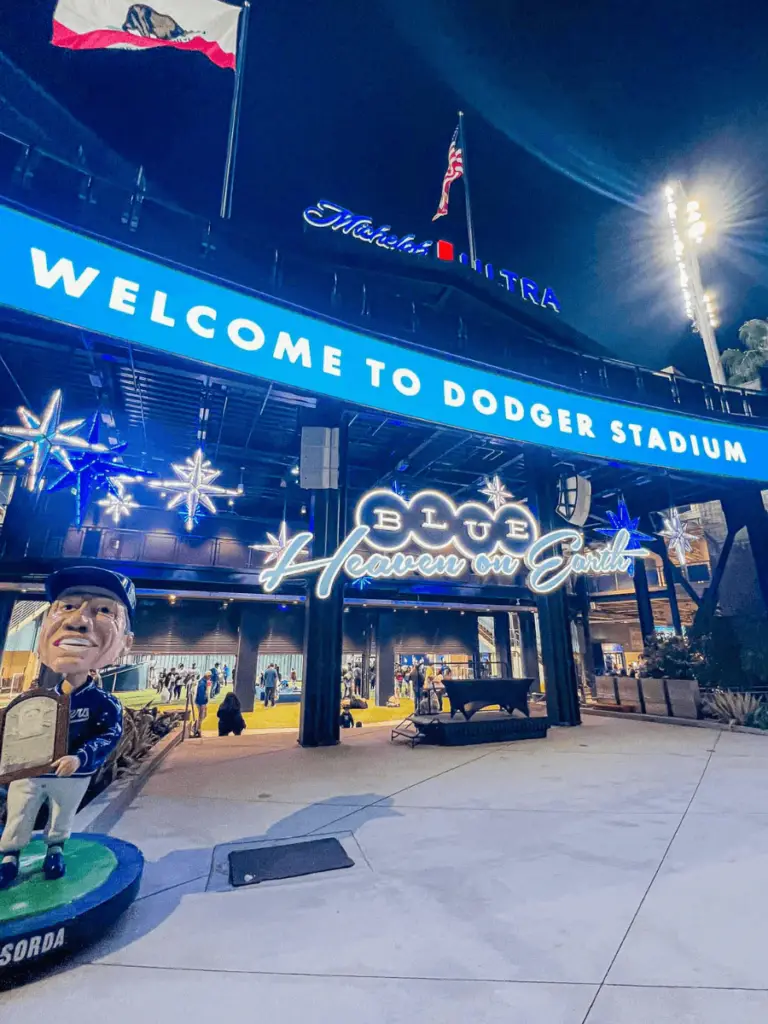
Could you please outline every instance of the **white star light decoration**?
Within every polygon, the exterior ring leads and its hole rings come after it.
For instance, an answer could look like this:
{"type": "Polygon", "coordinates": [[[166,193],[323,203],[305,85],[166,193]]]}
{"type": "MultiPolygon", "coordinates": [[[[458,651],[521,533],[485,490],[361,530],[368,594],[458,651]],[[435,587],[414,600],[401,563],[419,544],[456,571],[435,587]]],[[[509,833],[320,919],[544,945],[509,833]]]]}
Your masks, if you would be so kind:
{"type": "Polygon", "coordinates": [[[91,442],[75,435],[85,422],[84,418],[61,422],[62,392],[56,389],[51,395],[43,412],[38,416],[25,407],[19,407],[17,412],[22,425],[0,426],[0,435],[19,442],[13,447],[4,453],[2,461],[29,460],[25,485],[29,491],[34,491],[50,460],[54,460],[66,470],[72,473],[73,467],[67,451],[88,452],[105,452],[109,449],[103,444],[91,442]]]}
{"type": "Polygon", "coordinates": [[[192,530],[201,512],[201,506],[215,516],[218,511],[211,497],[236,497],[242,495],[242,488],[232,489],[222,487],[213,483],[222,471],[213,468],[211,462],[205,458],[202,449],[198,449],[193,456],[187,458],[184,465],[171,464],[171,468],[176,475],[176,479],[161,481],[152,481],[150,485],[153,489],[175,492],[167,504],[168,511],[183,505],[180,510],[187,532],[192,530]]]}
{"type": "MultiPolygon", "coordinates": [[[[277,536],[267,531],[267,536],[268,542],[265,544],[257,544],[249,545],[252,549],[267,552],[266,556],[264,560],[264,566],[274,562],[276,563],[290,543],[291,539],[288,535],[287,525],[284,520],[280,526],[277,536]]],[[[304,556],[307,552],[302,550],[298,557],[304,556]]]]}
{"type": "Polygon", "coordinates": [[[673,508],[669,512],[667,516],[663,516],[663,528],[659,535],[666,537],[668,541],[668,549],[674,552],[680,565],[684,567],[687,563],[687,555],[692,549],[692,542],[699,539],[699,534],[695,529],[691,529],[689,523],[682,520],[677,509],[673,508]]]}
{"type": "Polygon", "coordinates": [[[498,476],[495,476],[491,479],[485,477],[485,488],[480,488],[480,493],[486,496],[489,502],[493,505],[495,510],[497,510],[513,499],[513,495],[505,489],[503,484],[498,476]]]}
{"type": "Polygon", "coordinates": [[[140,506],[126,490],[124,482],[119,478],[110,478],[110,488],[107,497],[98,501],[98,505],[104,508],[106,514],[111,516],[117,526],[123,517],[129,516],[133,510],[140,506]]]}

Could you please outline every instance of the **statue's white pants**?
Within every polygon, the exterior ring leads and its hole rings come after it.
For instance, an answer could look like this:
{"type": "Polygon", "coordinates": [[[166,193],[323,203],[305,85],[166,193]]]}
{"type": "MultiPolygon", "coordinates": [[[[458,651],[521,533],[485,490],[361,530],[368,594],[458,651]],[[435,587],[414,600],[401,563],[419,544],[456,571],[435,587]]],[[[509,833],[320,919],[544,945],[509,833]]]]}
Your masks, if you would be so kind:
{"type": "Polygon", "coordinates": [[[43,836],[48,845],[64,842],[70,835],[74,819],[90,780],[90,776],[73,776],[64,778],[42,777],[17,780],[10,783],[7,798],[7,821],[0,840],[0,854],[21,851],[30,840],[38,812],[45,802],[49,800],[49,819],[43,836]]]}

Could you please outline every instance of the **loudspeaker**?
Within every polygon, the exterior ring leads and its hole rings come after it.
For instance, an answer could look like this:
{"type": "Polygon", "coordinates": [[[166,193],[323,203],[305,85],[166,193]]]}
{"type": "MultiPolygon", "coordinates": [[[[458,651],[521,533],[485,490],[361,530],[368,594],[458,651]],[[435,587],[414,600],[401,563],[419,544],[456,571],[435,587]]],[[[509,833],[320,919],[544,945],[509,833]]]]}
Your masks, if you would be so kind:
{"type": "Polygon", "coordinates": [[[339,471],[339,428],[306,426],[302,428],[301,441],[300,468],[299,484],[303,489],[338,489],[339,471]]]}
{"type": "Polygon", "coordinates": [[[561,477],[559,483],[559,496],[557,512],[561,517],[574,526],[581,527],[586,523],[591,507],[591,481],[587,478],[575,475],[567,477],[561,477]]]}

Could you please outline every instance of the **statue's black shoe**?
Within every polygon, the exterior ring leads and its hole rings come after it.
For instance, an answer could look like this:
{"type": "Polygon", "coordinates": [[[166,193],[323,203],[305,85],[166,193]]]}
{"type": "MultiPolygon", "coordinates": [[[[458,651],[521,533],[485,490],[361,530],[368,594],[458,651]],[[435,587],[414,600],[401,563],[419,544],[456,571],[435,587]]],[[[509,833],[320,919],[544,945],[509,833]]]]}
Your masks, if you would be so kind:
{"type": "Polygon", "coordinates": [[[18,876],[19,866],[18,858],[10,860],[3,860],[0,864],[0,889],[4,889],[10,886],[18,876]]]}
{"type": "Polygon", "coordinates": [[[63,854],[57,850],[49,850],[45,858],[43,865],[43,872],[46,879],[51,880],[59,879],[64,876],[66,869],[63,854]]]}

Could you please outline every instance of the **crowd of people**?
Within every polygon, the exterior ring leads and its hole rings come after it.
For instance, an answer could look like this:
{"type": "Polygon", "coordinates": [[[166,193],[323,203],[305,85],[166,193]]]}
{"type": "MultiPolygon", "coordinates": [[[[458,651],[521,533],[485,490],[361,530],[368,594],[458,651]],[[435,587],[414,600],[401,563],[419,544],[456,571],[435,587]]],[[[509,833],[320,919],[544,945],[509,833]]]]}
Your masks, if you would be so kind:
{"type": "Polygon", "coordinates": [[[410,665],[400,666],[395,672],[395,695],[399,698],[413,699],[416,710],[420,714],[437,713],[441,711],[445,692],[444,681],[452,679],[452,669],[448,666],[432,666],[424,660],[419,660],[410,665]]]}
{"type": "Polygon", "coordinates": [[[192,698],[192,689],[197,686],[203,678],[207,679],[210,686],[210,695],[213,699],[229,684],[231,672],[227,664],[222,665],[218,662],[203,675],[199,672],[195,663],[188,667],[182,663],[163,670],[158,675],[155,664],[151,662],[148,669],[148,685],[157,691],[161,703],[169,703],[186,701],[188,695],[192,698]]]}

